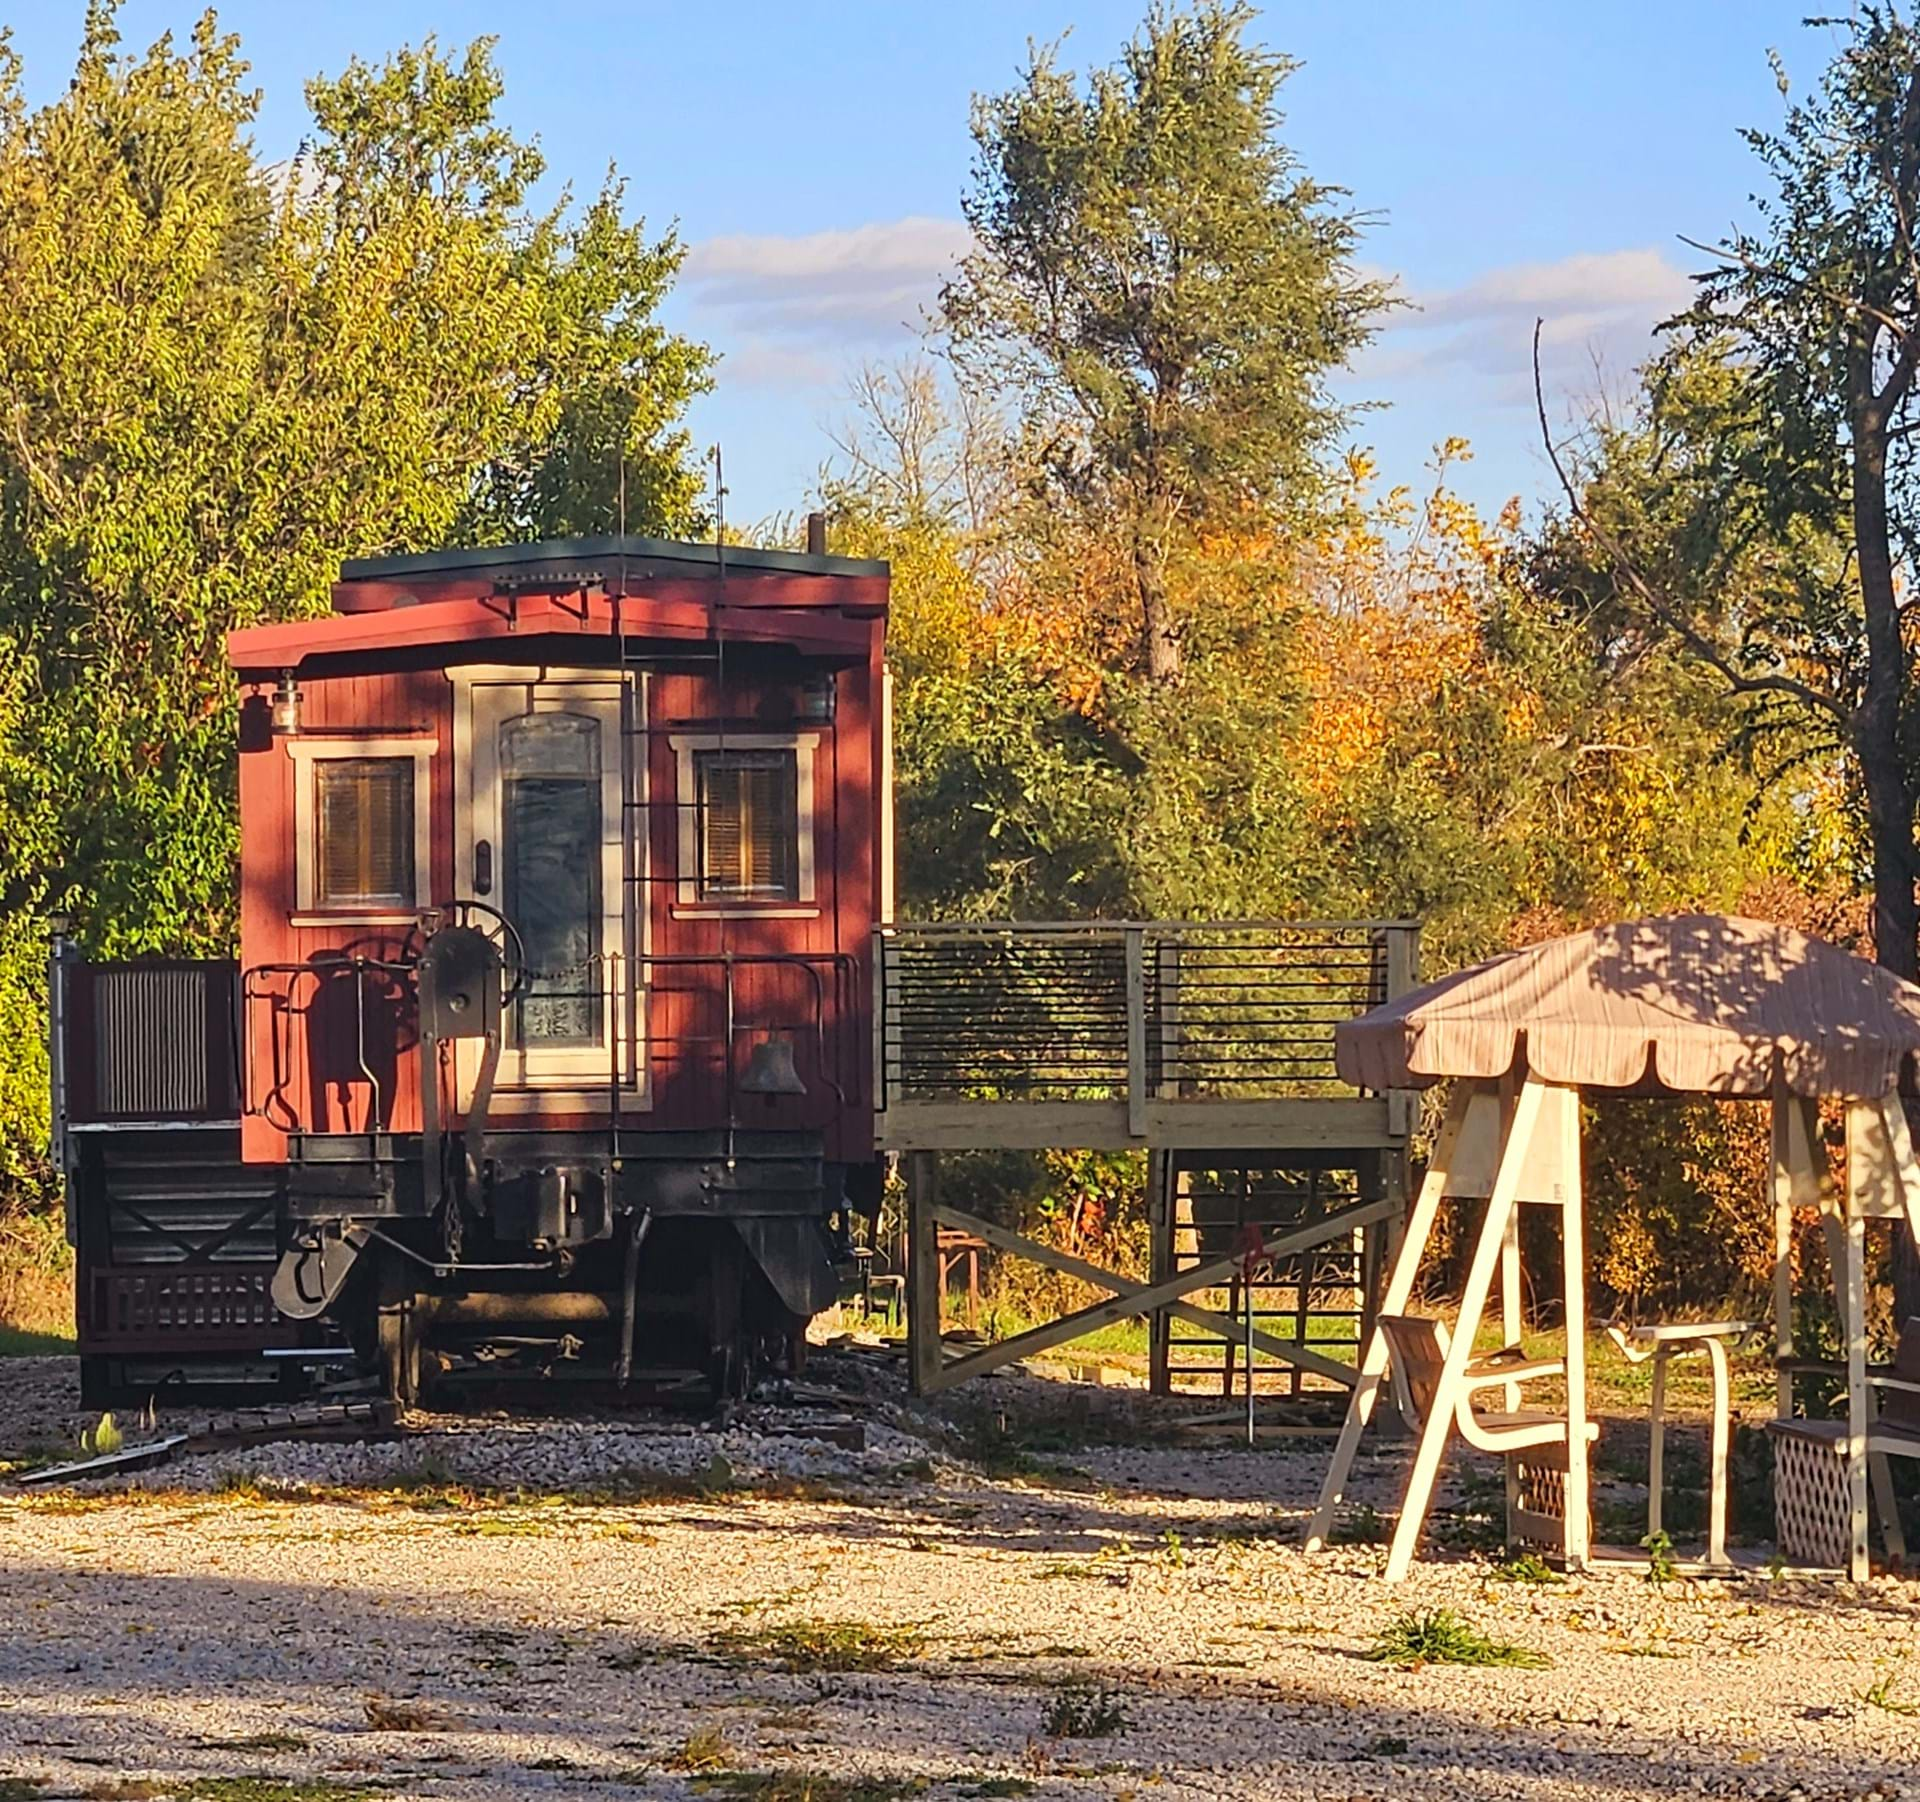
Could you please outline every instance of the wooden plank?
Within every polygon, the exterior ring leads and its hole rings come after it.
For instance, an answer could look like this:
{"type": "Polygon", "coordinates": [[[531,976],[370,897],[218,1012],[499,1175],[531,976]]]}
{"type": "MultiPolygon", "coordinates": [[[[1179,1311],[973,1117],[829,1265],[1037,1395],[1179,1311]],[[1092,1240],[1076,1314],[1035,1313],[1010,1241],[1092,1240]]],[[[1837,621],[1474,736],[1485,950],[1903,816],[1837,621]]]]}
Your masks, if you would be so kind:
{"type": "Polygon", "coordinates": [[[1143,932],[1138,928],[1127,928],[1124,939],[1125,995],[1127,1026],[1127,1125],[1130,1138],[1140,1140],[1146,1138],[1146,1075],[1147,1045],[1143,932]]]}
{"type": "MultiPolygon", "coordinates": [[[[1149,1287],[1064,1252],[1040,1244],[998,1224],[962,1211],[942,1209],[939,1217],[949,1225],[977,1235],[1000,1248],[1108,1290],[1122,1298],[1142,1292],[1149,1287]]],[[[1252,1332],[1255,1348],[1349,1388],[1354,1380],[1353,1368],[1314,1352],[1296,1341],[1280,1338],[1257,1328],[1252,1332]]],[[[1172,1302],[1165,1307],[1168,1313],[1239,1346],[1246,1340],[1246,1324],[1228,1315],[1182,1302],[1172,1302]]],[[[1326,1228],[1322,1243],[1337,1239],[1352,1228],[1382,1218],[1391,1203],[1381,1200],[1363,1204],[1313,1224],[1326,1228]]]]}
{"type": "Polygon", "coordinates": [[[1793,1352],[1792,1302],[1793,1298],[1791,1261],[1794,1197],[1794,1173],[1792,1168],[1791,1111],[1796,1102],[1776,1075],[1771,1103],[1770,1170],[1774,1218],[1774,1267],[1773,1278],[1777,1372],[1776,1383],[1776,1417],[1791,1418],[1793,1410],[1793,1377],[1784,1362],[1793,1352]]]}
{"type": "Polygon", "coordinates": [[[1838,1282],[1847,1368],[1848,1406],[1846,1444],[1850,1537],[1848,1576],[1857,1583],[1869,1576],[1867,1434],[1869,1399],[1866,1376],[1867,1336],[1865,1313],[1865,1217],[1857,1202],[1885,1181],[1885,1166],[1873,1167],[1868,1157],[1856,1155],[1871,1113],[1877,1126],[1878,1104],[1855,1101],[1848,1108],[1848,1194],[1841,1234],[1843,1246],[1838,1282]]]}
{"type": "Polygon", "coordinates": [[[1586,1283],[1579,1091],[1573,1087],[1549,1089],[1543,1099],[1543,1111],[1552,1114],[1557,1130],[1557,1150],[1563,1161],[1563,1258],[1566,1385],[1568,1397],[1568,1430],[1564,1520],[1564,1549],[1568,1569],[1585,1569],[1589,1558],[1590,1449],[1587,1434],[1586,1348],[1587,1340],[1586,1283]]]}
{"type": "MultiPolygon", "coordinates": [[[[1419,1193],[1391,1258],[1389,1278],[1376,1313],[1401,1314],[1410,1301],[1421,1262],[1443,1199],[1452,1192],[1452,1171],[1466,1122],[1487,1089],[1462,1082],[1456,1085],[1419,1193]]],[[[1347,1415],[1303,1543],[1309,1553],[1324,1548],[1362,1434],[1375,1409],[1388,1367],[1388,1343],[1376,1319],[1364,1341],[1347,1415]]]]}
{"type": "Polygon", "coordinates": [[[1419,927],[1384,927],[1386,960],[1386,997],[1390,1002],[1411,991],[1418,984],[1419,927]]]}
{"type": "MultiPolygon", "coordinates": [[[[1441,1458],[1464,1392],[1464,1377],[1504,1239],[1507,1218],[1517,1204],[1515,1199],[1541,1110],[1545,1087],[1530,1079],[1524,1083],[1514,1105],[1476,1251],[1461,1293],[1458,1316],[1428,1414],[1424,1421],[1398,1521],[1389,1548],[1384,1581],[1392,1585],[1404,1579],[1423,1530],[1441,1458]]],[[[1569,1516],[1573,1499],[1569,1485],[1569,1516]]]]}
{"type": "MultiPolygon", "coordinates": [[[[932,1394],[972,1377],[1067,1342],[1097,1328],[1180,1299],[1195,1289],[1210,1287],[1230,1276],[1242,1263],[1238,1254],[1194,1267],[1160,1283],[1073,1313],[948,1363],[927,1376],[928,1385],[918,1393],[932,1394]]],[[[1357,1209],[1265,1242],[1256,1255],[1262,1259],[1284,1257],[1324,1239],[1330,1226],[1350,1226],[1357,1209]]],[[[948,1214],[949,1219],[967,1219],[977,1229],[982,1223],[974,1217],[948,1214]]]]}
{"type": "MultiPolygon", "coordinates": [[[[1164,1150],[1155,1149],[1148,1156],[1149,1281],[1161,1282],[1173,1274],[1178,1182],[1177,1164],[1164,1150]]],[[[1169,1316],[1162,1310],[1150,1315],[1149,1390],[1161,1396],[1171,1393],[1171,1341],[1169,1316]]]]}
{"type": "Polygon", "coordinates": [[[1265,1100],[1163,1100],[1148,1096],[1144,1104],[1144,1140],[1130,1133],[1127,1101],[1033,1102],[892,1102],[875,1120],[876,1146],[882,1150],[1056,1149],[1121,1150],[1142,1148],[1254,1151],[1260,1150],[1393,1149],[1405,1144],[1405,1132],[1396,1131],[1388,1096],[1315,1097],[1265,1100]]]}

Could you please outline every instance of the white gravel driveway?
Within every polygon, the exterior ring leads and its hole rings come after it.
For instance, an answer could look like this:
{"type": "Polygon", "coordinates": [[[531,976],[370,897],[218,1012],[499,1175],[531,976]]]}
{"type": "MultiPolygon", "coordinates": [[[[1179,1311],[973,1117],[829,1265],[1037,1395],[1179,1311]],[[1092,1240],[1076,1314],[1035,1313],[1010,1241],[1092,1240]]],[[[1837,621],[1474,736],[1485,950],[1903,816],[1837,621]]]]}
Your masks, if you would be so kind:
{"type": "MultiPolygon", "coordinates": [[[[865,1454],[810,1447],[797,1494],[679,1494],[639,1501],[474,1498],[436,1485],[351,1498],[277,1500],[246,1484],[324,1456],[347,1481],[382,1475],[353,1461],[404,1455],[434,1478],[526,1456],[558,1435],[612,1434],[625,1467],[712,1469],[706,1442],[602,1427],[507,1428],[464,1422],[402,1448],[265,1448],[156,1473],[188,1490],[0,1498],[0,1796],[183,1796],[214,1802],[311,1802],[363,1792],[409,1797],[760,1797],[765,1802],[892,1802],[893,1797],[1402,1798],[1919,1795],[1920,1666],[1920,1586],[1882,1578],[1861,1590],[1793,1580],[1651,1586],[1627,1570],[1542,1589],[1494,1580],[1485,1560],[1436,1560],[1388,1593],[1371,1546],[1306,1558],[1293,1545],[1325,1451],[1183,1452],[1104,1447],[1070,1455],[1094,1480],[1085,1488],[991,1481],[889,1431],[865,1454]],[[1391,1668],[1364,1659],[1376,1633],[1401,1610],[1445,1607],[1552,1660],[1547,1669],[1391,1668]],[[1102,1737],[1056,1737],[1058,1695],[1073,1684],[1117,1698],[1125,1724],[1102,1737]],[[883,1669],[783,1670],[783,1654],[822,1635],[883,1669]]],[[[762,1473],[746,1435],[735,1435],[734,1477],[790,1473],[785,1448],[762,1473]]],[[[1363,1474],[1362,1490],[1386,1501],[1395,1471],[1384,1461],[1363,1474]]]]}

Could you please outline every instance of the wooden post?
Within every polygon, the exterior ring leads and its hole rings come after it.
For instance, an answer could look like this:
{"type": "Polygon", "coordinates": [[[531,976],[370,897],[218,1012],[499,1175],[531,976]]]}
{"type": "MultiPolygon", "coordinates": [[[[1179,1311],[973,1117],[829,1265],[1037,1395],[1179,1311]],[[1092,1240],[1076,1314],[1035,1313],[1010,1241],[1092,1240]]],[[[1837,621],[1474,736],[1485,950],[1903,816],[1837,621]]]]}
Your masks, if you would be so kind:
{"type": "Polygon", "coordinates": [[[937,1213],[939,1181],[938,1153],[920,1151],[907,1154],[909,1319],[910,1378],[913,1394],[933,1394],[942,1361],[941,1322],[941,1259],[938,1244],[937,1213]]]}
{"type": "MultiPolygon", "coordinates": [[[[1787,1359],[1793,1354],[1793,1286],[1791,1265],[1793,1214],[1799,1208],[1818,1208],[1837,1288],[1844,1251],[1832,1187],[1824,1178],[1824,1158],[1821,1154],[1817,1103],[1793,1094],[1776,1078],[1772,1103],[1772,1171],[1775,1212],[1775,1356],[1787,1359]]],[[[1782,1371],[1776,1381],[1776,1414],[1790,1419],[1793,1409],[1792,1375],[1782,1371]]]]}
{"type": "Polygon", "coordinates": [[[1774,1287],[1776,1374],[1776,1418],[1791,1419],[1793,1412],[1793,1378],[1785,1363],[1793,1353],[1793,1292],[1792,1275],[1793,1181],[1791,1136],[1793,1100],[1779,1077],[1775,1078],[1771,1103],[1771,1175],[1774,1212],[1774,1287]]]}
{"type": "Polygon", "coordinates": [[[1124,929],[1125,998],[1127,1029],[1127,1065],[1126,1094],[1129,1137],[1138,1141],[1145,1138],[1148,1094],[1144,935],[1142,928],[1131,926],[1124,929]]]}
{"type": "Polygon", "coordinates": [[[1711,1367],[1713,1409],[1710,1442],[1708,1562],[1715,1567],[1726,1565],[1727,1484],[1730,1443],[1730,1376],[1726,1348],[1718,1338],[1710,1337],[1704,1341],[1711,1367]]]}
{"type": "MultiPolygon", "coordinates": [[[[1149,1228],[1149,1282],[1154,1285],[1166,1281],[1173,1273],[1175,1206],[1169,1174],[1174,1162],[1165,1150],[1149,1150],[1147,1168],[1147,1209],[1149,1228]]],[[[1157,1395],[1171,1394],[1170,1349],[1171,1319],[1164,1308],[1154,1310],[1149,1318],[1150,1392],[1157,1395]]]]}
{"type": "Polygon", "coordinates": [[[1854,1101],[1848,1107],[1848,1167],[1843,1220],[1838,1223],[1843,1252],[1836,1278],[1840,1297],[1847,1372],[1847,1475],[1850,1522],[1849,1577],[1859,1583],[1869,1575],[1867,1438],[1868,1402],[1866,1375],[1865,1266],[1865,1184],[1871,1179],[1865,1113],[1870,1104],[1854,1101]]]}
{"type": "MultiPolygon", "coordinates": [[[[1462,1377],[1473,1355],[1475,1339],[1504,1242],[1508,1218],[1516,1204],[1517,1187],[1526,1152],[1533,1139],[1545,1090],[1531,1079],[1522,1085],[1509,1118],[1498,1166],[1476,1249],[1461,1295],[1458,1316],[1422,1431],[1389,1551],[1384,1580],[1393,1585],[1405,1577],[1422,1532],[1440,1464],[1462,1394],[1462,1377]]],[[[1572,1483],[1569,1471],[1569,1509],[1572,1483]]]]}
{"type": "Polygon", "coordinates": [[[1868,1572],[1868,1477],[1866,1453],[1867,1395],[1864,1255],[1865,1222],[1856,1208],[1849,1206],[1845,1227],[1845,1261],[1843,1318],[1846,1347],[1848,1403],[1847,1470],[1850,1517],[1849,1575],[1855,1582],[1867,1580],[1868,1572]]]}
{"type": "Polygon", "coordinates": [[[1567,1422],[1568,1435],[1565,1495],[1565,1556],[1569,1568],[1584,1568],[1589,1558],[1590,1519],[1589,1442],[1587,1437],[1585,1253],[1579,1091],[1571,1087],[1553,1092],[1562,1116],[1555,1139],[1563,1155],[1563,1268],[1565,1289],[1567,1422]]]}
{"type": "Polygon", "coordinates": [[[1647,1532],[1649,1537],[1661,1532],[1663,1515],[1664,1472],[1665,1399],[1669,1358],[1664,1346],[1655,1345],[1651,1381],[1647,1532]]]}
{"type": "MultiPolygon", "coordinates": [[[[1463,1081],[1455,1087],[1428,1169],[1392,1258],[1387,1284],[1377,1313],[1401,1314],[1411,1298],[1420,1264],[1448,1186],[1450,1169],[1477,1086],[1463,1081]]],[[[1323,1549],[1362,1434],[1377,1405],[1388,1363],[1387,1341],[1376,1319],[1365,1336],[1348,1410],[1305,1541],[1306,1551],[1323,1549]]]]}

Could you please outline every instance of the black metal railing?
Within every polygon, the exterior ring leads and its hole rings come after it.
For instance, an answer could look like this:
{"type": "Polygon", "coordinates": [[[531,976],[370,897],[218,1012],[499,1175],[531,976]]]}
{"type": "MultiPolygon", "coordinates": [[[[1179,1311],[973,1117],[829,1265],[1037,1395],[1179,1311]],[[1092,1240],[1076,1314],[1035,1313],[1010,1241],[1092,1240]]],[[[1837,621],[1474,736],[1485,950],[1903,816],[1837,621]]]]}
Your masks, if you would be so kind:
{"type": "Polygon", "coordinates": [[[876,1056],[882,1105],[963,1101],[1091,1101],[1285,1097],[1350,1093],[1334,1072],[1334,1027],[1412,986],[1417,955],[1417,927],[1404,923],[1128,923],[891,924],[876,931],[876,1056]]]}

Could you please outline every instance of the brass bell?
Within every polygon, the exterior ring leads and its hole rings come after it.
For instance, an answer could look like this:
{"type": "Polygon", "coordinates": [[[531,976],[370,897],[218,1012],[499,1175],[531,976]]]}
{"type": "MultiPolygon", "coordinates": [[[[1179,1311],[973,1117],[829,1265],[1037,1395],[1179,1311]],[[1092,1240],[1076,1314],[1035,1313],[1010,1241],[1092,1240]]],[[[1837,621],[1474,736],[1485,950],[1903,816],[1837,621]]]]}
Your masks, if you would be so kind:
{"type": "Polygon", "coordinates": [[[796,1069],[792,1044],[787,1038],[771,1037],[757,1043],[753,1048],[747,1068],[738,1085],[741,1092],[749,1094],[803,1096],[809,1092],[796,1069]]]}

